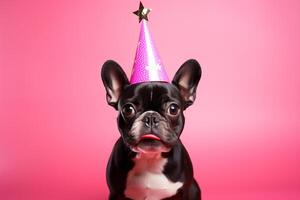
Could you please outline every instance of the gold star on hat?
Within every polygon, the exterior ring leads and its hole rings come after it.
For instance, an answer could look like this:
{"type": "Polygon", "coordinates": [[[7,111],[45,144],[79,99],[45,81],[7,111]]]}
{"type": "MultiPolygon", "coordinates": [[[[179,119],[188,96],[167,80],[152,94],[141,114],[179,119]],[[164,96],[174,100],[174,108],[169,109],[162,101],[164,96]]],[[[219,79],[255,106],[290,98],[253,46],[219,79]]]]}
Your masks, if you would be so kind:
{"type": "Polygon", "coordinates": [[[140,23],[142,19],[144,19],[148,21],[148,14],[150,13],[151,9],[145,8],[141,2],[140,1],[139,9],[137,11],[133,12],[135,15],[139,16],[139,21],[140,23]]]}

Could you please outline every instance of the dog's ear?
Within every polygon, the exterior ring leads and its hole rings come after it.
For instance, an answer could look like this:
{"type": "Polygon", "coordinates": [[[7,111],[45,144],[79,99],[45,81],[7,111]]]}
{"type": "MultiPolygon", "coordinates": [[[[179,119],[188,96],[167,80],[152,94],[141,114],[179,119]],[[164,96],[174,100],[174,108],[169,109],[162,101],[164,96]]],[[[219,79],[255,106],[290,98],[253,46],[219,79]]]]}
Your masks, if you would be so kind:
{"type": "Polygon", "coordinates": [[[176,73],[172,81],[172,85],[173,83],[179,90],[183,100],[184,100],[184,108],[185,110],[188,106],[192,105],[195,100],[196,96],[196,92],[197,86],[201,77],[202,72],[199,63],[195,60],[193,59],[189,59],[191,60],[188,60],[183,64],[182,65],[176,73]]]}
{"type": "Polygon", "coordinates": [[[122,69],[119,64],[114,61],[110,60],[108,60],[103,64],[101,72],[101,76],[104,86],[106,90],[106,98],[109,105],[113,106],[117,111],[117,107],[120,96],[125,86],[129,84],[129,82],[127,77],[125,73],[122,69]]]}

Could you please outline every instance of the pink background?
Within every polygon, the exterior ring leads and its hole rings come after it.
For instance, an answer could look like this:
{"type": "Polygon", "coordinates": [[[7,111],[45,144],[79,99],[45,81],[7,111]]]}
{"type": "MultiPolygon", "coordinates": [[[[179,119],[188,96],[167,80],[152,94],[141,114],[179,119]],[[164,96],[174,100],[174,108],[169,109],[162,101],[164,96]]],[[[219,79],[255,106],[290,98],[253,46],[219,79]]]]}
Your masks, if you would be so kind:
{"type": "MultiPolygon", "coordinates": [[[[149,16],[149,27],[168,73],[171,78],[180,65],[188,58],[198,58],[203,70],[203,76],[199,86],[197,100],[193,106],[186,111],[186,125],[182,139],[192,158],[195,170],[195,175],[202,188],[204,200],[239,200],[282,199],[295,200],[300,198],[300,104],[300,2],[296,0],[248,0],[242,1],[202,0],[174,1],[144,0],[143,4],[153,9],[149,16]]],[[[100,80],[100,67],[106,59],[114,59],[120,63],[129,76],[132,66],[139,33],[138,19],[130,12],[137,10],[139,2],[135,0],[120,1],[80,0],[41,1],[0,0],[0,200],[57,200],[106,199],[108,192],[105,181],[105,167],[114,142],[119,136],[116,125],[116,112],[106,104],[104,89],[100,80]]]]}

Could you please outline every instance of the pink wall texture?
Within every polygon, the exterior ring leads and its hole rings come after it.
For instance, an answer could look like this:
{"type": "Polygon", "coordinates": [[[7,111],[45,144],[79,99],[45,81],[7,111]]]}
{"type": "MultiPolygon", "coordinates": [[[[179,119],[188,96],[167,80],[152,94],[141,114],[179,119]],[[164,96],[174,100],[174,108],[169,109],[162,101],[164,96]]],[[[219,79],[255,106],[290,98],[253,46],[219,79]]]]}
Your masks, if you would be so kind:
{"type": "MultiPolygon", "coordinates": [[[[194,105],[186,111],[186,127],[181,138],[193,159],[196,177],[201,186],[204,200],[239,200],[282,199],[295,200],[300,198],[300,78],[300,3],[296,0],[227,0],[202,0],[172,1],[144,0],[144,5],[152,8],[149,18],[149,27],[170,78],[187,58],[197,58],[203,68],[203,76],[198,89],[197,99],[194,105]]],[[[105,181],[105,167],[114,142],[119,136],[116,124],[117,113],[105,103],[105,92],[100,79],[100,67],[106,59],[114,59],[121,64],[128,75],[130,75],[139,33],[138,19],[131,13],[138,8],[139,1],[63,0],[34,1],[0,0],[0,200],[87,200],[106,199],[108,192],[105,181]]]]}

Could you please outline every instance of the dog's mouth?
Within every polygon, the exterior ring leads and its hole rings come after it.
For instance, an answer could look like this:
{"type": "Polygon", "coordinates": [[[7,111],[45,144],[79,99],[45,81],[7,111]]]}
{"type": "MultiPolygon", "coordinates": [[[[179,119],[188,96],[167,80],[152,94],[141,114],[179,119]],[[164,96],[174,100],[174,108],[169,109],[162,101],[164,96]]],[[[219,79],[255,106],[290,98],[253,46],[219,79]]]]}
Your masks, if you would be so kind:
{"type": "Polygon", "coordinates": [[[161,139],[157,136],[153,134],[145,134],[147,135],[143,135],[140,140],[140,141],[143,140],[148,140],[157,141],[161,141],[161,139]]]}
{"type": "Polygon", "coordinates": [[[132,148],[135,152],[147,153],[151,153],[166,152],[170,151],[170,146],[165,143],[157,136],[153,134],[147,134],[142,136],[138,142],[137,145],[132,148]]]}

